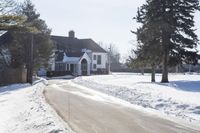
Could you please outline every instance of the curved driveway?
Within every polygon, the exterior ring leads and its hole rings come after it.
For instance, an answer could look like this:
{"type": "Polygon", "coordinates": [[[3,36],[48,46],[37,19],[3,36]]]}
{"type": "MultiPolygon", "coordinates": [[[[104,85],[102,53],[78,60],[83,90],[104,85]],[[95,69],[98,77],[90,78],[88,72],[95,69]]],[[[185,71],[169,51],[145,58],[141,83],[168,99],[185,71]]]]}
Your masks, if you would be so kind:
{"type": "Polygon", "coordinates": [[[89,89],[85,89],[78,87],[74,85],[69,81],[63,80],[50,80],[49,84],[45,90],[45,96],[48,101],[58,113],[70,126],[75,132],[80,133],[200,133],[200,129],[199,131],[191,128],[188,128],[184,126],[171,121],[160,118],[154,115],[146,114],[145,113],[126,106],[117,102],[115,103],[112,98],[100,93],[93,91],[89,89]]]}

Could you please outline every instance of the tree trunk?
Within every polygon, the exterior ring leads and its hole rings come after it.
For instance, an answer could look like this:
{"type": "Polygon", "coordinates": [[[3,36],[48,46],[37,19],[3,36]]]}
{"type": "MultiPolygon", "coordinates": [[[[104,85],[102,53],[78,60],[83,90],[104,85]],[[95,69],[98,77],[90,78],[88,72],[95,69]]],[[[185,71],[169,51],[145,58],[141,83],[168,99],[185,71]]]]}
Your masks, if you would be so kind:
{"type": "Polygon", "coordinates": [[[161,83],[166,83],[170,82],[168,80],[168,65],[169,51],[170,37],[170,36],[166,34],[168,33],[164,30],[162,34],[162,38],[163,52],[162,67],[162,78],[161,83]]]}
{"type": "Polygon", "coordinates": [[[152,69],[151,78],[151,82],[155,82],[155,64],[152,64],[152,69]]]}
{"type": "Polygon", "coordinates": [[[169,57],[168,52],[168,48],[165,47],[163,56],[162,69],[162,78],[161,82],[164,83],[168,83],[169,82],[168,79],[168,55],[169,57]]]}
{"type": "Polygon", "coordinates": [[[29,53],[28,58],[29,60],[27,66],[27,82],[31,84],[33,83],[33,76],[32,78],[33,74],[33,65],[34,67],[33,62],[33,38],[34,40],[33,35],[31,35],[31,40],[30,47],[28,49],[29,53]]]}
{"type": "Polygon", "coordinates": [[[141,75],[144,75],[144,67],[142,67],[141,70],[141,75]]]}
{"type": "MultiPolygon", "coordinates": [[[[165,58],[163,62],[162,71],[162,78],[161,82],[164,83],[168,83],[169,82],[168,79],[168,70],[167,59],[166,58],[168,57],[163,57],[165,58]]],[[[165,54],[165,56],[166,56],[166,55],[165,54]]]]}

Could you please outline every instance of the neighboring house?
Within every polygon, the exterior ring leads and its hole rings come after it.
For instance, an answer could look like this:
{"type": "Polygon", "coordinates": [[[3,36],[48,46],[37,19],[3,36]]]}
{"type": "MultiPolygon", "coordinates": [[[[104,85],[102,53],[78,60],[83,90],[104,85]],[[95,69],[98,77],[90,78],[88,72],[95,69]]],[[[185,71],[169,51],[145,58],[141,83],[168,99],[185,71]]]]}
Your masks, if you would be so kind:
{"type": "Polygon", "coordinates": [[[82,75],[89,75],[92,73],[107,73],[108,71],[108,61],[107,52],[91,39],[79,39],[75,37],[75,35],[74,31],[70,31],[68,37],[58,36],[52,36],[51,39],[52,39],[54,43],[56,48],[55,53],[55,58],[51,63],[51,71],[64,72],[68,72],[68,74],[72,74],[77,76],[82,75]]]}

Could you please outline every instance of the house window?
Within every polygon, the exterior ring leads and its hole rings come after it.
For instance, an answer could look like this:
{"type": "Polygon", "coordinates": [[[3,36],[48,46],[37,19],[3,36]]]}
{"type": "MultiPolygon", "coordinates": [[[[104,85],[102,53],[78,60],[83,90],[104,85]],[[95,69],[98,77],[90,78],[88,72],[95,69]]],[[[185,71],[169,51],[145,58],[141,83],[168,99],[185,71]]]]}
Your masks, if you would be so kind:
{"type": "Polygon", "coordinates": [[[93,59],[96,60],[96,55],[93,55],[93,59]]]}
{"type": "Polygon", "coordinates": [[[70,64],[67,64],[67,71],[70,71],[70,64]]]}
{"type": "Polygon", "coordinates": [[[98,55],[97,58],[97,64],[99,64],[100,66],[101,62],[101,55],[98,55]]]}
{"type": "Polygon", "coordinates": [[[96,69],[96,64],[93,64],[93,69],[96,69]]]}
{"type": "Polygon", "coordinates": [[[66,69],[66,64],[62,63],[56,63],[55,68],[56,71],[65,71],[66,69]]]}

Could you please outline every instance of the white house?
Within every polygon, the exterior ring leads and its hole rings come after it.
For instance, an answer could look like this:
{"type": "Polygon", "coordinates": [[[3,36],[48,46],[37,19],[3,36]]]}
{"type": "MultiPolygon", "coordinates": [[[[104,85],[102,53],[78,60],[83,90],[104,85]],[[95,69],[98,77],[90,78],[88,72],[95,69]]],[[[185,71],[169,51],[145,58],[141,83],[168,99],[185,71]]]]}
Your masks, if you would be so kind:
{"type": "Polygon", "coordinates": [[[91,39],[81,39],[75,38],[75,34],[74,31],[70,31],[68,37],[58,36],[53,36],[51,37],[56,47],[55,54],[55,58],[51,63],[51,71],[75,75],[77,76],[82,75],[89,75],[92,73],[108,73],[108,56],[107,52],[91,39]]]}

